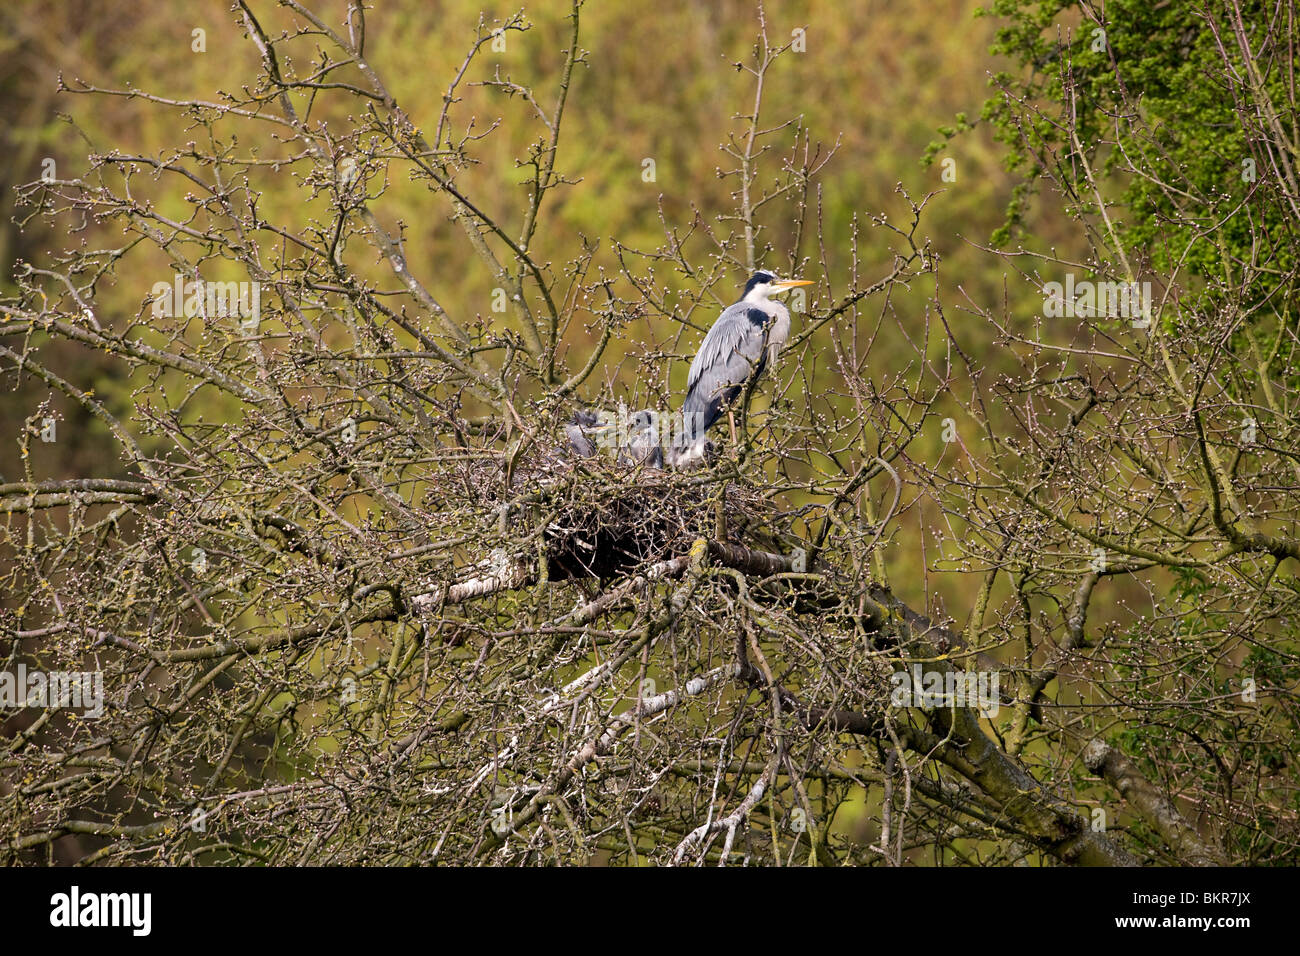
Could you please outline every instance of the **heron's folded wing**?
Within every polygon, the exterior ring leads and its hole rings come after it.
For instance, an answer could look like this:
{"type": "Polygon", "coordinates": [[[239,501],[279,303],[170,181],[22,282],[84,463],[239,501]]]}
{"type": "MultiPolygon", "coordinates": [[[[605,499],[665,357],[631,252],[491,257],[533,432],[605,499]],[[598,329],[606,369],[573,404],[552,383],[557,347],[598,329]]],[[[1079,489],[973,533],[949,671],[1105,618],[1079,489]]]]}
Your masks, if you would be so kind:
{"type": "Polygon", "coordinates": [[[688,378],[688,390],[693,390],[703,381],[703,391],[712,397],[728,387],[743,384],[757,365],[761,368],[766,314],[743,303],[738,303],[725,309],[707,335],[691,366],[688,378]]]}

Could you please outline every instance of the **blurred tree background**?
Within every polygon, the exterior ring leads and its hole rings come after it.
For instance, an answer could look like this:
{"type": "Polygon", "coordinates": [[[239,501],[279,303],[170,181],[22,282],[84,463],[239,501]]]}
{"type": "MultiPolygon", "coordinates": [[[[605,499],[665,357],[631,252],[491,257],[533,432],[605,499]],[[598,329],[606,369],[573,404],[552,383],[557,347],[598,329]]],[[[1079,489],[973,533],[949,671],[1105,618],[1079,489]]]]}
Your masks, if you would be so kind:
{"type": "MultiPolygon", "coordinates": [[[[1016,182],[988,128],[979,124],[939,155],[953,160],[948,177],[929,147],[962,117],[976,118],[990,94],[989,77],[1010,64],[990,53],[998,22],[976,16],[976,0],[948,0],[916,11],[878,0],[840,4],[781,2],[768,7],[774,42],[806,30],[804,51],[780,60],[765,91],[764,115],[776,123],[796,116],[812,141],[841,146],[821,175],[826,244],[833,254],[850,246],[853,226],[881,213],[901,220],[908,210],[894,191],[900,182],[914,196],[938,192],[927,211],[926,231],[957,294],[988,305],[1003,300],[1041,312],[1041,293],[1028,281],[1004,286],[1005,266],[976,247],[1001,225],[1016,182]]],[[[575,237],[616,237],[626,247],[651,249],[663,240],[663,223],[713,217],[734,207],[719,146],[742,127],[736,117],[753,95],[750,77],[735,67],[754,46],[756,6],[743,0],[714,3],[596,4],[584,11],[583,46],[590,51],[586,68],[577,70],[555,167],[576,184],[553,194],[534,251],[540,261],[555,262],[572,253],[575,237]],[[647,157],[655,161],[655,182],[642,179],[647,157]]],[[[52,240],[37,219],[21,234],[13,223],[15,184],[37,180],[47,159],[64,179],[83,174],[90,154],[120,150],[148,156],[186,141],[175,115],[128,98],[84,97],[57,92],[59,79],[107,89],[145,88],[178,99],[217,100],[216,91],[241,88],[258,68],[258,54],[224,4],[20,2],[4,6],[3,140],[5,152],[0,281],[8,283],[16,259],[36,257],[52,240]],[[194,30],[204,30],[205,52],[195,52],[194,30]]],[[[478,23],[505,21],[520,8],[462,0],[428,3],[396,0],[376,12],[368,39],[399,102],[418,120],[434,117],[478,23]]],[[[407,254],[423,266],[448,311],[492,322],[491,291],[497,284],[424,184],[396,179],[378,212],[387,225],[401,227],[407,254]]],[[[487,86],[464,87],[458,115],[473,118],[479,132],[498,126],[462,183],[494,215],[517,219],[526,201],[525,176],[514,164],[539,133],[528,103],[487,86]]],[[[630,405],[676,406],[696,339],[678,342],[676,322],[654,313],[626,327],[603,355],[601,380],[630,405]],[[632,394],[646,380],[659,382],[659,395],[632,394]]],[[[530,30],[506,34],[506,50],[487,52],[467,80],[483,83],[499,75],[525,87],[552,77],[563,61],[568,4],[548,1],[525,8],[530,30]]],[[[50,478],[119,473],[104,432],[78,407],[57,395],[51,399],[64,418],[59,443],[33,447],[36,470],[50,478]]],[[[901,587],[921,603],[936,594],[964,608],[979,581],[954,575],[927,578],[914,537],[889,554],[901,587]]],[[[171,272],[160,256],[146,269],[137,255],[131,269],[97,291],[104,315],[136,315],[142,291],[171,272]]],[[[1031,204],[1023,224],[1037,246],[1069,253],[1070,234],[1056,214],[1039,215],[1031,204]]],[[[10,442],[47,393],[29,384],[0,407],[0,422],[10,442]]],[[[78,357],[71,377],[110,401],[126,402],[128,382],[104,377],[78,357]]],[[[873,364],[883,371],[907,364],[912,347],[886,325],[873,349],[873,364]]],[[[289,180],[283,190],[263,193],[261,213],[273,221],[308,198],[289,180]]],[[[597,341],[597,329],[571,328],[563,343],[571,366],[581,367],[597,341]]],[[[859,236],[864,260],[889,264],[885,237],[868,229],[859,236]]],[[[791,244],[790,223],[772,217],[764,241],[784,253],[791,244]]],[[[606,240],[594,265],[617,277],[617,250],[606,240]]],[[[922,309],[934,285],[898,302],[900,316],[922,309]]],[[[73,239],[92,247],[102,238],[91,221],[73,239]]],[[[993,370],[1002,367],[999,350],[987,347],[982,356],[993,370]]],[[[725,305],[745,275],[715,293],[725,305]]],[[[665,269],[660,281],[679,288],[681,279],[665,269]]],[[[181,209],[180,197],[159,198],[164,208],[181,209]]],[[[911,530],[919,534],[926,512],[918,508],[911,530]]],[[[759,264],[782,270],[787,263],[772,256],[759,264]]],[[[636,290],[614,280],[617,293],[634,298],[636,290]]],[[[339,14],[341,4],[322,4],[323,15],[339,14]]]]}
{"type": "MultiPolygon", "coordinates": [[[[1251,790],[1250,774],[1268,775],[1292,765],[1284,744],[1294,732],[1295,175],[1274,170],[1261,150],[1295,135],[1294,105],[1286,118],[1241,119],[1270,98],[1295,104],[1294,85],[1285,69],[1245,72],[1217,87],[1205,77],[1227,76],[1251,58],[1206,29],[1203,10],[1178,3],[1119,2],[1106,6],[1113,24],[1091,3],[940,0],[922,8],[874,0],[766,4],[766,29],[773,45],[793,44],[762,77],[764,141],[759,186],[816,167],[815,183],[756,214],[755,265],[814,280],[806,310],[820,320],[764,386],[754,405],[789,412],[765,435],[767,457],[746,464],[758,496],[778,500],[788,537],[774,534],[769,549],[784,556],[791,541],[826,544],[839,568],[853,565],[861,595],[844,590],[835,612],[811,613],[799,594],[762,624],[771,642],[790,652],[800,694],[812,687],[838,702],[859,686],[858,635],[870,659],[902,648],[925,661],[945,661],[961,635],[981,668],[1005,666],[1021,682],[1001,725],[940,708],[915,721],[895,753],[922,753],[921,766],[955,737],[998,739],[997,773],[951,748],[934,760],[964,780],[957,788],[936,770],[925,793],[930,832],[906,848],[959,864],[984,859],[1132,862],[1135,845],[1151,859],[1203,862],[1266,860],[1281,847],[1293,854],[1299,802],[1289,779],[1251,790]],[[1154,281],[1169,299],[1150,338],[1134,334],[1135,326],[1046,318],[1044,281],[1068,272],[1154,281]],[[1104,784],[1125,795],[1137,816],[1123,821],[1128,850],[1083,825],[1089,808],[1107,805],[1104,784]],[[909,469],[901,507],[886,509],[885,485],[864,489],[892,450],[909,469]],[[1240,676],[1256,674],[1282,701],[1278,709],[1233,709],[1240,676]],[[836,306],[896,269],[902,241],[915,238],[915,267],[858,302],[836,306]],[[1205,845],[1166,796],[1197,771],[1181,807],[1219,835],[1225,847],[1205,845]],[[1241,407],[1266,418],[1264,441],[1248,455],[1236,437],[1241,407]],[[874,514],[827,535],[835,509],[880,499],[874,514]],[[872,644],[864,620],[881,634],[895,626],[909,639],[872,644]],[[793,621],[826,625],[807,646],[793,621]],[[1220,492],[1242,482],[1242,500],[1225,509],[1220,492]],[[1238,172],[1247,167],[1274,184],[1253,188],[1238,172]],[[842,463],[817,427],[845,442],[842,463]],[[918,201],[926,197],[920,225],[907,232],[918,201]],[[1267,449],[1268,463],[1252,472],[1251,455],[1267,449]],[[963,825],[948,828],[948,810],[967,814],[963,825]],[[1214,753],[1214,767],[1202,768],[1201,745],[1214,753]],[[968,781],[986,790],[969,804],[968,781]],[[1200,377],[1190,400],[1183,379],[1200,377]],[[1045,720],[1043,699],[1061,708],[1045,720]],[[1140,93],[1114,81],[1122,73],[1140,93]]],[[[185,385],[147,362],[133,363],[133,342],[175,343],[178,350],[228,359],[250,379],[266,368],[239,364],[243,352],[185,321],[169,331],[151,328],[147,294],[174,272],[167,246],[124,228],[107,190],[89,192],[51,219],[30,215],[15,187],[43,178],[66,184],[85,175],[109,182],[142,209],[173,222],[200,221],[199,204],[175,179],[142,174],[153,156],[201,165],[221,153],[256,183],[255,211],[229,234],[187,234],[211,280],[241,279],[239,228],[259,230],[259,253],[283,236],[278,294],[284,304],[267,335],[279,375],[291,366],[314,388],[302,361],[315,347],[331,361],[318,433],[299,422],[265,429],[287,443],[282,457],[251,452],[212,491],[229,480],[280,507],[277,467],[316,456],[333,414],[355,398],[345,365],[364,337],[328,322],[324,339],[334,352],[303,336],[286,293],[305,274],[313,292],[344,276],[302,251],[330,245],[329,224],[347,192],[332,180],[338,156],[364,156],[378,196],[365,226],[397,238],[399,257],[468,333],[465,353],[491,354],[504,405],[493,405],[454,375],[409,387],[386,367],[369,370],[384,387],[417,399],[403,435],[413,443],[427,409],[444,432],[428,440],[447,456],[412,480],[395,438],[379,439],[388,501],[408,495],[392,527],[380,515],[381,490],[360,506],[340,491],[351,518],[386,544],[412,545],[401,557],[438,550],[420,534],[470,546],[456,552],[456,571],[481,573],[484,544],[496,531],[488,493],[445,525],[411,532],[409,511],[426,504],[418,487],[464,480],[471,490],[482,475],[462,474],[456,455],[506,458],[506,491],[521,440],[505,411],[554,426],[556,382],[498,358],[526,339],[527,323],[497,307],[501,284],[456,219],[460,203],[425,167],[395,151],[408,144],[392,103],[361,116],[384,96],[295,88],[290,99],[313,129],[310,137],[291,133],[291,122],[250,144],[218,140],[212,130],[218,110],[173,108],[179,102],[262,96],[275,113],[275,97],[257,84],[266,64],[237,9],[223,3],[56,3],[16,0],[0,10],[0,280],[15,317],[29,324],[5,340],[19,353],[25,340],[38,342],[42,362],[126,422],[144,451],[182,471],[153,400],[194,436],[219,422],[233,435],[256,434],[255,401],[196,384],[193,403],[179,398],[185,385]],[[12,283],[20,265],[76,262],[83,281],[93,256],[77,253],[119,246],[129,254],[105,262],[83,322],[101,322],[132,342],[120,341],[126,362],[75,344],[75,321],[62,335],[42,336],[46,285],[12,283]],[[283,437],[303,427],[303,445],[283,437]]],[[[558,338],[559,382],[598,355],[596,371],[571,397],[578,405],[677,408],[689,362],[718,309],[734,300],[748,273],[736,233],[737,177],[726,172],[736,165],[727,149],[746,135],[756,77],[742,65],[752,62],[759,16],[753,0],[714,3],[592,2],[582,8],[580,50],[554,171],[564,180],[547,197],[535,229],[523,240],[566,317],[558,338]],[[614,339],[604,348],[604,330],[613,314],[614,339]]],[[[323,605],[309,581],[320,585],[340,611],[318,634],[322,647],[264,657],[285,667],[244,718],[224,704],[210,705],[239,730],[202,793],[191,794],[190,779],[159,784],[159,806],[221,799],[217,779],[233,788],[246,784],[257,761],[229,763],[250,724],[277,780],[315,773],[314,759],[334,756],[336,727],[354,714],[344,704],[331,711],[329,682],[308,688],[303,675],[322,668],[340,621],[378,593],[392,593],[393,615],[361,621],[395,626],[367,634],[367,678],[379,682],[392,713],[418,726],[426,715],[412,716],[421,705],[449,735],[472,723],[460,770],[483,748],[493,772],[497,712],[468,694],[460,669],[474,656],[458,644],[483,639],[483,661],[493,656],[501,693],[542,698],[535,657],[519,658],[540,688],[523,688],[508,641],[527,632],[530,655],[544,655],[550,633],[538,621],[569,621],[552,615],[575,593],[519,578],[518,596],[438,620],[439,642],[420,632],[443,658],[434,705],[422,682],[405,709],[392,705],[393,686],[417,680],[402,587],[368,578],[338,583],[331,575],[384,552],[326,506],[319,526],[344,543],[341,552],[285,546],[304,561],[289,573],[278,563],[284,554],[261,563],[265,526],[246,535],[248,575],[267,575],[255,600],[273,604],[282,582],[296,606],[282,618],[235,604],[218,626],[189,585],[159,584],[192,629],[170,636],[151,613],[137,633],[199,693],[209,680],[235,680],[238,645],[221,643],[249,619],[248,633],[303,624],[323,605]],[[294,694],[322,706],[305,718],[320,735],[294,753],[294,694]],[[201,673],[209,654],[224,661],[201,673]]],[[[484,6],[481,0],[387,0],[370,11],[363,41],[396,102],[429,142],[466,144],[455,158],[454,188],[514,235],[530,210],[531,166],[545,152],[551,99],[571,41],[570,3],[484,6]],[[476,36],[482,47],[446,98],[476,36]]],[[[110,430],[88,408],[30,374],[13,376],[13,391],[0,404],[0,440],[15,451],[44,415],[58,419],[58,442],[29,442],[31,462],[0,458],[11,503],[36,491],[18,486],[24,468],[40,479],[136,478],[110,430]]],[[[900,800],[897,761],[845,737],[880,735],[841,711],[800,710],[810,756],[837,733],[848,757],[820,773],[813,794],[834,805],[836,833],[861,847],[879,837],[889,861],[890,810],[900,800]]],[[[144,555],[192,544],[220,522],[201,510],[144,499],[157,513],[128,529],[144,555]]],[[[742,641],[740,674],[773,697],[772,723],[752,738],[777,742],[768,765],[742,758],[732,783],[784,775],[808,804],[799,773],[779,769],[785,732],[779,685],[769,672],[762,683],[742,641]]],[[[641,673],[700,679],[729,646],[731,617],[709,632],[707,602],[692,608],[699,661],[651,664],[648,643],[641,673]]],[[[406,294],[394,288],[393,256],[354,237],[334,259],[376,302],[406,294]]],[[[541,813],[532,780],[554,771],[566,784],[568,739],[554,743],[554,767],[521,771],[514,791],[487,796],[511,814],[541,813]]],[[[267,35],[301,58],[315,40],[286,37],[304,21],[270,4],[256,9],[267,35]]],[[[591,634],[591,660],[563,659],[554,686],[604,667],[597,639],[622,650],[634,628],[591,634]]],[[[463,782],[466,795],[450,814],[465,835],[488,774],[423,791],[448,803],[463,782]]],[[[659,837],[681,837],[681,855],[691,848],[690,823],[599,848],[618,855],[670,845],[659,837]]],[[[53,633],[34,610],[45,598],[4,595],[33,641],[53,633]]],[[[746,629],[759,609],[714,582],[712,595],[746,629]]],[[[308,6],[336,28],[349,19],[345,0],[323,0],[308,6]]],[[[320,456],[331,493],[354,464],[347,456],[320,456]]],[[[397,718],[370,742],[409,752],[397,718]]],[[[27,547],[29,568],[69,550],[62,543],[27,547]]],[[[643,619],[648,642],[660,618],[648,586],[643,619]]],[[[421,768],[432,777],[457,770],[440,752],[421,768]]],[[[121,609],[110,587],[86,620],[121,609]]],[[[287,62],[283,75],[301,78],[326,61],[287,62]]],[[[744,555],[726,568],[764,575],[772,570],[744,555]]],[[[372,821],[377,830],[407,811],[384,804],[372,821]]],[[[394,859],[425,859],[428,847],[390,849],[394,859]]],[[[758,720],[740,695],[735,726],[758,720]]],[[[162,840],[133,804],[138,833],[162,840]]],[[[1278,49],[1296,26],[1289,21],[1270,35],[1278,49]]],[[[323,823],[303,858],[336,831],[323,823]]],[[[339,234],[354,227],[355,209],[339,213],[339,234]]],[[[498,848],[484,830],[473,858],[498,848]]],[[[1266,23],[1264,5],[1249,6],[1245,20],[1266,23]]],[[[700,569],[668,601],[692,595],[700,569]]],[[[297,530],[287,518],[273,529],[288,541],[297,530]]],[[[286,509],[303,505],[310,495],[284,494],[286,509]]],[[[726,544],[725,508],[719,503],[718,536],[726,544]]],[[[707,727],[723,710],[688,717],[707,727]]],[[[575,587],[581,601],[595,599],[584,581],[575,587]]],[[[676,728],[688,752],[692,728],[676,728]]],[[[385,332],[365,345],[382,352],[385,332]]],[[[540,298],[530,278],[523,295],[540,298]]]]}

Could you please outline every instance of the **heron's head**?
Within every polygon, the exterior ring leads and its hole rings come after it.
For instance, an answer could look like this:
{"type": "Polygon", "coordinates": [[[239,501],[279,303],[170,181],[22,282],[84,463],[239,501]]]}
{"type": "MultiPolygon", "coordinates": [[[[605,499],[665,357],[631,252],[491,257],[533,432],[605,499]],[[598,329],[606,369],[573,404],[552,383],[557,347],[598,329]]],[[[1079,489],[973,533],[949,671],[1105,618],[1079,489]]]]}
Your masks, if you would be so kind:
{"type": "Polygon", "coordinates": [[[745,287],[742,301],[753,302],[760,301],[774,295],[783,293],[797,287],[814,284],[807,280],[781,280],[772,272],[762,270],[757,272],[750,278],[745,287]]]}

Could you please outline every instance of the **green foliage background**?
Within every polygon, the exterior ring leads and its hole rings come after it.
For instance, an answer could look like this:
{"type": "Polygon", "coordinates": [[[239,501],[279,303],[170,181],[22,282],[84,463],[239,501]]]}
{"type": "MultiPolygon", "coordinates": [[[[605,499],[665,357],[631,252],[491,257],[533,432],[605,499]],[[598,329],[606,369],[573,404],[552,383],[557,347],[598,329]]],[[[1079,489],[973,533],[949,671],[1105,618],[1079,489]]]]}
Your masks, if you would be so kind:
{"type": "MultiPolygon", "coordinates": [[[[876,254],[881,275],[890,266],[884,238],[865,226],[873,215],[904,216],[898,183],[916,197],[936,190],[923,229],[941,256],[949,290],[985,304],[1009,300],[1041,312],[1041,294],[1022,280],[1005,287],[1000,262],[977,248],[1002,221],[1015,181],[989,131],[982,126],[951,141],[942,157],[955,160],[956,182],[944,182],[940,163],[926,164],[927,147],[957,114],[978,115],[991,73],[1008,65],[989,54],[995,23],[977,17],[973,0],[945,0],[924,8],[861,0],[845,3],[768,3],[769,31],[777,42],[805,28],[806,52],[781,59],[765,92],[764,115],[774,124],[797,117],[813,140],[841,148],[821,177],[824,236],[834,266],[850,244],[856,221],[867,262],[876,254]]],[[[758,27],[755,3],[729,0],[714,4],[601,2],[584,8],[582,44],[590,56],[575,74],[556,170],[577,183],[556,193],[545,208],[534,247],[536,257],[559,268],[589,240],[602,242],[596,265],[616,274],[615,239],[625,247],[652,249],[664,240],[663,223],[683,224],[733,209],[732,184],[719,178],[720,144],[742,127],[736,116],[752,106],[752,80],[734,65],[750,56],[758,27]],[[642,161],[655,159],[656,182],[642,182],[642,161]]],[[[170,111],[130,97],[93,97],[55,92],[59,77],[91,86],[213,101],[253,79],[259,67],[257,53],[223,3],[45,4],[34,2],[7,4],[3,12],[5,149],[13,157],[4,187],[38,178],[48,156],[67,179],[87,168],[87,153],[117,150],[145,155],[183,147],[191,135],[170,111]],[[192,50],[195,29],[205,30],[206,53],[192,50]]],[[[519,8],[467,0],[391,0],[372,12],[366,48],[416,124],[434,122],[447,83],[462,61],[481,15],[489,25],[519,8]]],[[[400,226],[409,258],[450,313],[490,323],[493,280],[425,184],[394,179],[376,210],[387,226],[400,226]]],[[[456,121],[479,131],[499,125],[473,149],[480,165],[462,178],[462,187],[492,214],[515,224],[527,194],[515,162],[544,131],[523,99],[482,86],[466,88],[456,121]]],[[[676,405],[699,332],[683,338],[671,317],[654,315],[627,325],[605,356],[601,381],[630,402],[676,405]],[[638,389],[643,382],[657,382],[653,396],[638,389]]],[[[507,51],[486,56],[469,77],[480,82],[499,74],[548,92],[562,62],[568,4],[550,0],[525,7],[531,29],[507,35],[507,51]]],[[[59,444],[34,448],[36,471],[51,478],[117,472],[97,426],[58,404],[65,417],[59,444]]],[[[151,284],[171,277],[161,256],[147,269],[134,254],[127,269],[97,291],[100,311],[121,321],[137,314],[151,284]]],[[[80,235],[49,236],[36,221],[23,234],[2,223],[5,276],[15,260],[71,244],[110,245],[92,221],[80,235]]],[[[969,604],[959,575],[927,581],[916,548],[897,548],[891,559],[901,589],[969,604]]],[[[261,197],[262,218],[298,220],[313,202],[305,186],[288,176],[261,197]]],[[[770,215],[761,239],[773,249],[763,263],[783,269],[794,252],[789,221],[770,215]]],[[[45,394],[15,396],[0,408],[0,439],[9,444],[45,394]]],[[[130,387],[83,363],[67,372],[121,407],[130,387]]],[[[884,371],[910,360],[910,346],[885,325],[871,363],[884,371]]],[[[571,368],[586,362],[595,335],[575,323],[563,340],[571,368]]],[[[1044,247],[1068,243],[1063,222],[1026,219],[1044,247]]],[[[924,309],[933,285],[897,304],[902,321],[924,309]]],[[[998,369],[1001,356],[974,332],[967,345],[998,369]]],[[[164,210],[182,211],[182,199],[162,192],[152,197],[164,210]]],[[[338,23],[343,3],[312,5],[338,23]]],[[[681,278],[660,269],[655,279],[680,290],[681,278]]],[[[779,173],[779,156],[766,157],[771,177],[779,173]]],[[[614,284],[619,296],[635,297],[627,283],[614,284]]],[[[817,249],[807,242],[797,255],[817,257],[817,249]]],[[[918,512],[911,532],[920,534],[925,516],[918,512]]]]}

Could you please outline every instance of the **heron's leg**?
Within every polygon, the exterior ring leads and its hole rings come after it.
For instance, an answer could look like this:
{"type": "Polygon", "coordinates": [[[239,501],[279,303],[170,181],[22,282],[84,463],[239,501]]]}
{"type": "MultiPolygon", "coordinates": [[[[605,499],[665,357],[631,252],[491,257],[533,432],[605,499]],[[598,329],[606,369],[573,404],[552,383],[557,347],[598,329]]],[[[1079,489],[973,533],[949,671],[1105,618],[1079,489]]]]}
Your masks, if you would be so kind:
{"type": "Polygon", "coordinates": [[[737,438],[736,424],[733,407],[728,406],[728,415],[730,431],[731,442],[733,446],[736,444],[737,438]]]}

